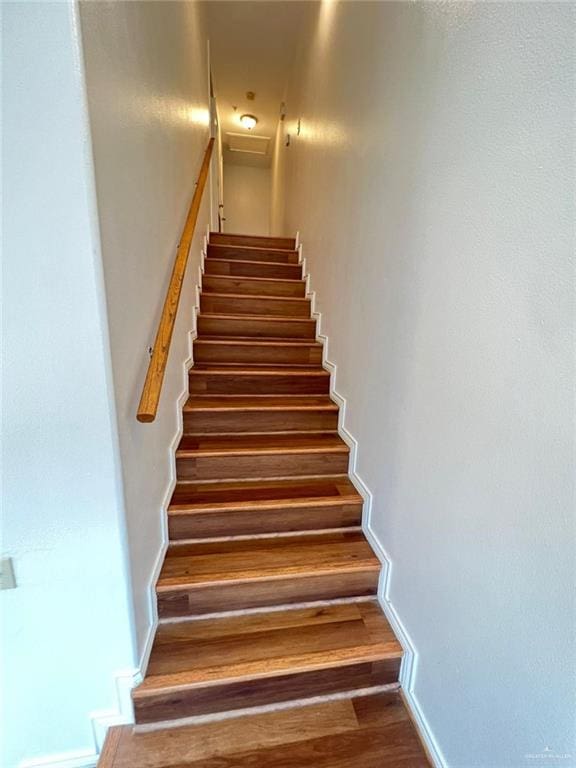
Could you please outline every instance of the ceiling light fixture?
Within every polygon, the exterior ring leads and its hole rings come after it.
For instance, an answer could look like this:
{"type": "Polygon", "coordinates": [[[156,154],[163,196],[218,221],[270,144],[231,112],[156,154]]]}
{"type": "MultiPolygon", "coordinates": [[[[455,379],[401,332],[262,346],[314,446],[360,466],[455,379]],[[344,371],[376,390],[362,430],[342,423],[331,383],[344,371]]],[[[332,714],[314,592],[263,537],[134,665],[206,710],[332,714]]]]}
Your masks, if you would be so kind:
{"type": "Polygon", "coordinates": [[[256,126],[258,119],[254,115],[248,114],[243,114],[240,118],[240,122],[242,126],[248,130],[252,130],[256,126]]]}

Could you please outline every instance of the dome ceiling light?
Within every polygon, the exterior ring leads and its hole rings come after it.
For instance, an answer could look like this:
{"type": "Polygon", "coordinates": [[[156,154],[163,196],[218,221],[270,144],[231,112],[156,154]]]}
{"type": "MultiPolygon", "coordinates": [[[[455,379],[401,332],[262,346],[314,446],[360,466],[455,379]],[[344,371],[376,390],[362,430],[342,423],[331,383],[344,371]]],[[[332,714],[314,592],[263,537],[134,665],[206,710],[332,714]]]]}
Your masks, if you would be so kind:
{"type": "Polygon", "coordinates": [[[242,126],[248,130],[252,130],[258,122],[258,118],[253,115],[249,114],[243,114],[240,118],[240,122],[242,126]]]}

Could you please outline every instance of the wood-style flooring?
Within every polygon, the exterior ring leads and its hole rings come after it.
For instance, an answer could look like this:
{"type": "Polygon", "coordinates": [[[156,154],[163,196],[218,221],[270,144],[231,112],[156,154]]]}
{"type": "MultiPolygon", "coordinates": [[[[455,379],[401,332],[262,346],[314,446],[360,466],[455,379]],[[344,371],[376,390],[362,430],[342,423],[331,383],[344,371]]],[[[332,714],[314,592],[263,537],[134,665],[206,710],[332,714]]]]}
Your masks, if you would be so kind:
{"type": "Polygon", "coordinates": [[[101,759],[99,768],[428,768],[430,764],[398,693],[394,692],[334,701],[198,725],[140,733],[129,726],[113,729],[101,759]]]}
{"type": "Polygon", "coordinates": [[[99,768],[298,768],[378,768],[429,765],[399,692],[399,674],[403,651],[376,600],[381,565],[362,532],[362,498],[348,477],[349,449],[338,433],[338,406],[330,398],[330,374],[325,370],[294,239],[212,234],[205,263],[193,365],[189,373],[189,398],[183,409],[183,434],[175,454],[177,481],[168,510],[169,545],[156,587],[159,623],[144,681],[132,693],[136,725],[110,729],[99,768]]]}

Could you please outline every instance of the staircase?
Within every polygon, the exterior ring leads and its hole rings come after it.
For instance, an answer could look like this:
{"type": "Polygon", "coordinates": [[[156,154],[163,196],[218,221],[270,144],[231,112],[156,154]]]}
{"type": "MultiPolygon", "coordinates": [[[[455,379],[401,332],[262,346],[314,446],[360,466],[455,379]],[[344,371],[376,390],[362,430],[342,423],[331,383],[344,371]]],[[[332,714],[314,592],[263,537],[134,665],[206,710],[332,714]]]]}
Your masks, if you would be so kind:
{"type": "Polygon", "coordinates": [[[168,511],[169,547],[157,584],[159,624],[145,679],[132,693],[136,726],[111,729],[100,762],[101,768],[211,766],[425,766],[429,765],[400,697],[398,681],[402,650],[376,601],[380,564],[361,531],[362,499],[348,477],[349,449],[338,434],[338,406],[329,398],[329,374],[324,368],[294,239],[212,234],[205,263],[193,367],[189,373],[189,399],[183,410],[184,431],[176,453],[177,483],[168,511]]]}

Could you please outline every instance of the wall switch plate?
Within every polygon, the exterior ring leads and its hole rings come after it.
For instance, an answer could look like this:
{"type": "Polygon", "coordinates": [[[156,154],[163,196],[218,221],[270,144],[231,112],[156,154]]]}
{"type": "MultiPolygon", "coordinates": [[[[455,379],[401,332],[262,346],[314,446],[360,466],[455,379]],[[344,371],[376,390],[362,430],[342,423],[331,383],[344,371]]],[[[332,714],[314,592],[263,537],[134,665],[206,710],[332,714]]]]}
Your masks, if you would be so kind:
{"type": "Polygon", "coordinates": [[[16,587],[12,558],[0,558],[0,590],[12,589],[16,587]]]}

